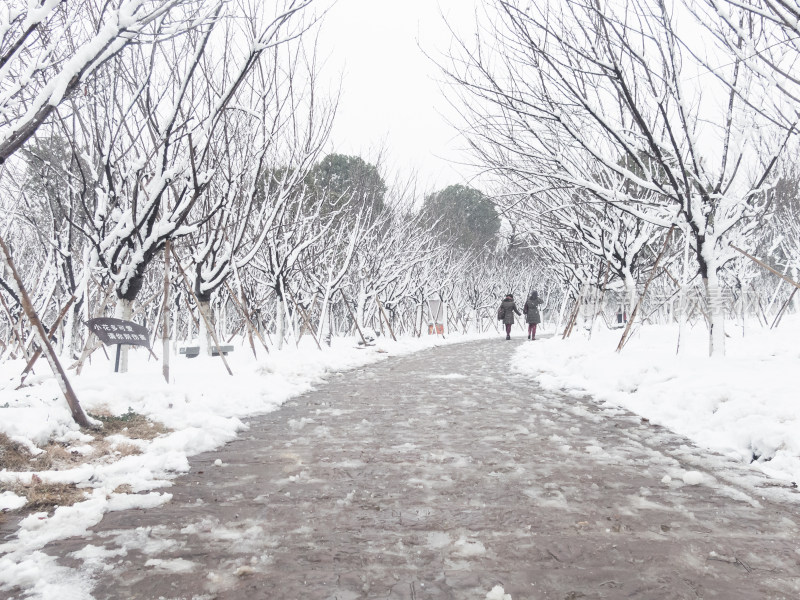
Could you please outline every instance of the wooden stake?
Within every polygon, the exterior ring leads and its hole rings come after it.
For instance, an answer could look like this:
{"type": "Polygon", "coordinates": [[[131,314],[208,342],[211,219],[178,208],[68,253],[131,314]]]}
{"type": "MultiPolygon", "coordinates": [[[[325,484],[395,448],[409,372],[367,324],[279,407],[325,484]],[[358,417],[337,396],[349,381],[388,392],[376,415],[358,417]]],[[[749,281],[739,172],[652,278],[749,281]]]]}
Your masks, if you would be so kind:
{"type": "MultiPolygon", "coordinates": [[[[189,304],[188,299],[184,297],[184,301],[186,305],[187,310],[192,321],[196,329],[199,331],[200,325],[198,319],[194,316],[191,305],[189,304]]],[[[187,331],[187,336],[191,336],[191,332],[187,331]]]]}
{"type": "MultiPolygon", "coordinates": [[[[46,311],[52,297],[55,292],[56,285],[54,282],[49,292],[42,303],[42,310],[46,311]]],[[[31,336],[25,343],[26,348],[25,353],[26,356],[30,355],[31,360],[36,353],[35,349],[31,354],[32,345],[34,340],[34,336],[31,336]]],[[[52,327],[51,330],[46,332],[51,339],[54,336],[55,332],[52,327]]],[[[36,295],[44,282],[44,274],[41,283],[36,295]]]]}
{"type": "MultiPolygon", "coordinates": [[[[42,348],[37,348],[32,357],[26,366],[21,375],[20,383],[16,389],[20,389],[23,385],[28,375],[32,370],[35,363],[42,354],[42,348]]],[[[63,307],[58,316],[51,329],[50,337],[53,337],[58,327],[61,323],[67,312],[76,299],[76,296],[72,295],[65,306],[63,307]]]]}
{"type": "Polygon", "coordinates": [[[744,251],[735,246],[731,243],[729,243],[729,246],[761,266],[779,277],[792,285],[796,288],[800,289],[800,284],[787,277],[774,269],[760,260],[750,255],[744,251]]]}
{"type": "Polygon", "coordinates": [[[607,260],[603,284],[599,297],[596,301],[593,310],[592,320],[590,324],[589,339],[591,339],[594,327],[594,323],[598,314],[603,311],[603,303],[610,272],[610,260],[607,260]]]}
{"type": "Polygon", "coordinates": [[[379,308],[380,313],[385,321],[388,328],[391,336],[394,341],[398,341],[393,331],[393,329],[385,312],[382,304],[376,295],[375,298],[379,308]]]}
{"type": "Polygon", "coordinates": [[[574,308],[571,312],[569,318],[562,335],[562,339],[565,339],[570,336],[574,325],[577,319],[578,313],[581,306],[582,294],[579,294],[576,299],[576,303],[574,308]]]}
{"type": "Polygon", "coordinates": [[[246,326],[245,324],[242,324],[233,332],[229,338],[228,337],[227,343],[231,343],[232,341],[246,326]]]}
{"type": "MultiPolygon", "coordinates": [[[[797,287],[792,292],[787,300],[785,301],[776,315],[770,328],[771,329],[775,328],[779,324],[786,309],[789,305],[797,292],[797,287]]],[[[760,298],[759,300],[759,308],[760,306],[760,298]]]]}

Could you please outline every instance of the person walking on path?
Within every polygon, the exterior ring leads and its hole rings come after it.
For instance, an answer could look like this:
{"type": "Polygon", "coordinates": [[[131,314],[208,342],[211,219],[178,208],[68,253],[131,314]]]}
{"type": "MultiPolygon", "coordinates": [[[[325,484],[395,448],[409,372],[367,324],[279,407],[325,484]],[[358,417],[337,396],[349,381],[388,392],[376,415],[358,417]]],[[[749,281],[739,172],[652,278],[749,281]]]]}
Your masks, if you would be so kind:
{"type": "Polygon", "coordinates": [[[528,340],[535,340],[536,329],[541,320],[540,311],[539,313],[538,305],[543,303],[542,299],[538,297],[538,292],[533,290],[523,306],[523,313],[525,314],[528,325],[528,340]]]}
{"type": "Polygon", "coordinates": [[[498,318],[503,321],[506,331],[506,340],[510,340],[510,332],[515,319],[513,315],[521,315],[514,301],[513,295],[509,293],[505,297],[498,310],[498,318]]]}

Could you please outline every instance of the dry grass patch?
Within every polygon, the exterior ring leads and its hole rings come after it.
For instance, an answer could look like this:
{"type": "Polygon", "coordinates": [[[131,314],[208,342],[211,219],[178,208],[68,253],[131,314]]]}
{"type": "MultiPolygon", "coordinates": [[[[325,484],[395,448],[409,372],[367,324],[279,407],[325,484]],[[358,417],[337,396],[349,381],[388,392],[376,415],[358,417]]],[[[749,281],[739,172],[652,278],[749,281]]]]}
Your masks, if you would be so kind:
{"type": "Polygon", "coordinates": [[[49,470],[52,466],[52,458],[46,451],[34,457],[26,446],[10,439],[7,435],[0,433],[0,470],[4,469],[15,472],[35,470],[49,470]]]}
{"type": "MultiPolygon", "coordinates": [[[[79,452],[66,443],[52,442],[43,448],[43,452],[35,457],[25,445],[12,440],[6,435],[0,432],[0,470],[5,469],[12,472],[40,472],[70,468],[93,461],[112,462],[122,457],[141,454],[142,450],[134,443],[126,442],[112,443],[106,437],[117,434],[131,439],[149,440],[171,431],[159,423],[153,422],[129,409],[127,413],[117,416],[108,414],[90,415],[103,423],[103,430],[89,432],[95,438],[83,445],[91,446],[91,452],[79,452]]],[[[58,506],[70,506],[85,499],[87,493],[73,484],[47,483],[38,475],[34,474],[31,483],[26,485],[19,482],[0,484],[0,493],[10,491],[27,499],[27,504],[18,511],[10,512],[26,514],[39,511],[48,511],[58,506]]],[[[117,488],[122,493],[132,493],[129,484],[117,488]]],[[[0,511],[0,523],[8,518],[0,511]]]]}
{"type": "Polygon", "coordinates": [[[170,430],[161,424],[150,420],[146,417],[135,412],[129,408],[128,412],[117,416],[102,413],[89,415],[103,423],[103,429],[98,433],[103,437],[115,434],[122,434],[131,439],[139,439],[150,440],[160,435],[170,432],[170,430]]]}
{"type": "Polygon", "coordinates": [[[61,466],[62,465],[77,464],[79,456],[69,451],[63,444],[55,443],[51,443],[46,446],[43,449],[50,457],[53,464],[61,466]]]}
{"type": "Polygon", "coordinates": [[[74,484],[51,483],[42,481],[38,476],[34,476],[33,480],[28,486],[19,483],[9,484],[0,484],[0,493],[10,491],[27,499],[27,504],[19,510],[27,513],[41,511],[48,511],[59,506],[70,506],[85,499],[85,491],[80,489],[74,484]]]}
{"type": "Polygon", "coordinates": [[[114,454],[120,457],[138,455],[142,453],[142,450],[137,446],[133,444],[129,443],[122,443],[116,444],[113,448],[114,454]]]}
{"type": "Polygon", "coordinates": [[[24,509],[34,511],[42,511],[49,510],[58,506],[70,506],[85,499],[86,495],[84,490],[78,489],[75,484],[46,483],[42,482],[22,488],[22,493],[18,495],[25,495],[28,501],[24,509]]]}
{"type": "Polygon", "coordinates": [[[131,439],[144,440],[151,440],[158,436],[172,431],[160,424],[130,410],[126,414],[115,416],[108,414],[94,414],[90,416],[103,422],[103,430],[90,432],[95,438],[86,444],[92,447],[92,452],[84,453],[69,449],[69,444],[53,442],[42,448],[43,452],[35,457],[26,446],[12,440],[0,432],[0,470],[5,469],[12,472],[37,472],[66,469],[97,460],[113,461],[122,457],[141,454],[141,450],[136,444],[124,442],[112,445],[106,438],[118,434],[131,439]]]}

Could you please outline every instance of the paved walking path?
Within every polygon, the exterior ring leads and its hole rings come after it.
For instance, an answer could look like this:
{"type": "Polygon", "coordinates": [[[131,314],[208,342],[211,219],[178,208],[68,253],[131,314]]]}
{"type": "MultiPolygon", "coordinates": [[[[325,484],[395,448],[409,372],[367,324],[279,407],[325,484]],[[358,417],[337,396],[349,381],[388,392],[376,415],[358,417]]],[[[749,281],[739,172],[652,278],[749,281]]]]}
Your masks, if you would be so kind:
{"type": "Polygon", "coordinates": [[[253,422],[248,433],[219,451],[197,457],[189,474],[175,481],[173,502],[156,509],[108,514],[91,537],[55,543],[43,549],[66,565],[86,569],[94,565],[96,599],[146,598],[405,599],[483,599],[499,584],[513,600],[623,598],[653,599],[795,599],[800,597],[800,541],[796,505],[771,503],[730,482],[750,470],[692,447],[690,443],[623,410],[605,409],[589,400],[543,391],[527,378],[504,372],[508,357],[520,342],[496,340],[441,347],[336,376],[328,384],[253,422]],[[103,566],[70,554],[89,545],[102,548],[103,566]],[[680,476],[698,464],[713,465],[715,470],[687,476],[703,480],[688,486],[680,476]]]}

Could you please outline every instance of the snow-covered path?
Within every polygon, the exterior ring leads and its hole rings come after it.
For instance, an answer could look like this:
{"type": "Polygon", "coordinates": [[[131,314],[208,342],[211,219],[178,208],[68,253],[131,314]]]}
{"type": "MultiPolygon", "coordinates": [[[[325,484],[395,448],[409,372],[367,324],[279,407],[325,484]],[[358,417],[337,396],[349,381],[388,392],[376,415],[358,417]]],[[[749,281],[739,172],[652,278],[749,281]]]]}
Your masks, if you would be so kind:
{"type": "Polygon", "coordinates": [[[800,598],[800,543],[794,491],[778,488],[754,470],[691,446],[687,441],[622,410],[601,407],[592,401],[543,391],[523,376],[504,372],[517,343],[499,340],[466,343],[424,351],[350,372],[252,422],[250,431],[219,451],[194,458],[191,472],[175,481],[172,502],[155,509],[108,513],[90,538],[55,542],[43,550],[95,580],[94,598],[243,598],[320,599],[397,598],[499,599],[592,598],[800,598]]]}

